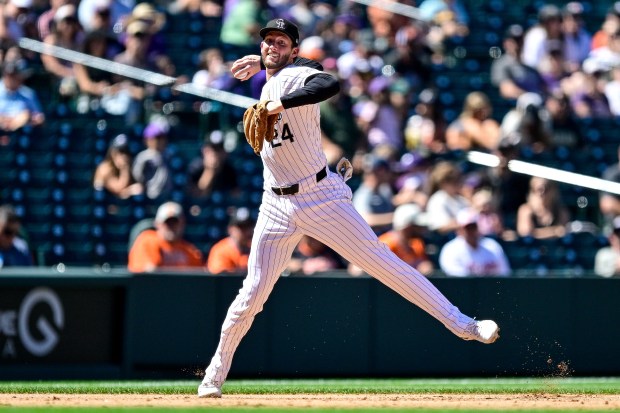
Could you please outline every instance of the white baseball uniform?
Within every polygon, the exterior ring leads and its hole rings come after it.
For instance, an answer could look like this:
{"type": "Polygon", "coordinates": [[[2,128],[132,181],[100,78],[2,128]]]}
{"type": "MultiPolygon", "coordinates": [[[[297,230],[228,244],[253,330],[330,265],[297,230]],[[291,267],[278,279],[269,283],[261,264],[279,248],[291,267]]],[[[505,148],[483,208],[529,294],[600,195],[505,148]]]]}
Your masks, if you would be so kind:
{"type": "MultiPolygon", "coordinates": [[[[248,266],[248,274],[238,294],[229,309],[222,327],[219,345],[205,373],[204,382],[220,387],[227,377],[236,348],[249,329],[256,314],[260,312],[280,274],[285,270],[295,247],[304,234],[317,239],[440,321],[451,331],[462,338],[467,336],[466,327],[474,321],[459,311],[438,289],[416,270],[398,258],[375,234],[352,205],[350,188],[337,173],[326,171],[326,158],[320,143],[319,104],[312,104],[283,110],[276,126],[276,136],[270,144],[266,142],[260,154],[264,164],[264,193],[254,233],[248,266]],[[297,193],[290,195],[281,195],[290,185],[297,185],[297,193]]],[[[289,65],[271,77],[263,88],[261,100],[274,100],[303,86],[307,77],[319,71],[314,69],[289,65]]]]}

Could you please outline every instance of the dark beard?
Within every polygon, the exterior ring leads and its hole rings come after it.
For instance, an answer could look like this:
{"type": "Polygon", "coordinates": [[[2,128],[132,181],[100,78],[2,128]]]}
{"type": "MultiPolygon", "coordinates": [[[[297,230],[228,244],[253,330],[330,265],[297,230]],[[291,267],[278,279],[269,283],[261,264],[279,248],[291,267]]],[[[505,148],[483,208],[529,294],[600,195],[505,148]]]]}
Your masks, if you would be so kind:
{"type": "Polygon", "coordinates": [[[281,53],[279,62],[275,64],[270,61],[270,62],[267,61],[266,56],[267,55],[263,56],[263,64],[264,62],[266,68],[272,70],[279,70],[283,68],[289,64],[291,53],[290,53],[286,55],[286,58],[281,58],[285,55],[282,55],[281,53]]]}

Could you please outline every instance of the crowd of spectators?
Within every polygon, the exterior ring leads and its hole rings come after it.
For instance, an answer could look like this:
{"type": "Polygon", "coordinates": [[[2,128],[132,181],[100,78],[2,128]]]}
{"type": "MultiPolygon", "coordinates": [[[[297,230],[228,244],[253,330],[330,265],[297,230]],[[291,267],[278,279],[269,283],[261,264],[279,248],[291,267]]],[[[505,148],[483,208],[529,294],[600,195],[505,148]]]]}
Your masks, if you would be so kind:
{"type": "MultiPolygon", "coordinates": [[[[469,27],[473,11],[467,1],[447,0],[399,1],[400,6],[418,6],[423,20],[414,20],[375,6],[363,6],[350,1],[178,0],[168,3],[109,0],[52,0],[46,5],[27,0],[10,0],[0,6],[0,61],[3,69],[0,90],[0,126],[6,133],[28,126],[45,127],[46,115],[37,96],[38,91],[27,86],[30,68],[40,63],[53,88],[53,102],[43,102],[46,108],[57,102],[69,102],[89,108],[102,108],[110,115],[123,117],[128,129],[141,124],[142,150],[131,151],[125,134],[111,137],[107,154],[93,170],[93,187],[123,199],[139,196],[167,206],[170,217],[157,213],[149,237],[168,247],[184,236],[184,205],[168,204],[174,185],[170,146],[171,121],[158,105],[145,106],[144,102],[160,95],[163,88],[84,65],[19,49],[16,42],[25,37],[171,76],[182,82],[256,96],[265,77],[255,75],[244,90],[228,71],[232,60],[256,52],[258,28],[275,15],[294,20],[303,32],[299,55],[315,60],[341,82],[341,93],[321,104],[323,145],[331,167],[343,156],[350,158],[354,167],[354,206],[389,247],[426,275],[440,269],[448,275],[508,275],[511,265],[500,244],[520,239],[560,239],[584,227],[608,238],[612,249],[620,202],[614,194],[601,193],[599,217],[591,226],[572,225],[577,218],[564,203],[560,189],[554,181],[517,174],[507,167],[510,160],[533,154],[552,156],[558,148],[579,152],[587,145],[576,124],[581,121],[620,117],[620,1],[611,5],[597,28],[585,25],[590,3],[543,4],[536,10],[535,21],[505,21],[501,29],[502,40],[484,60],[490,84],[472,88],[460,99],[461,110],[448,117],[435,75],[450,65],[451,47],[462,45],[476,28],[469,27]],[[167,19],[180,13],[220,19],[219,46],[202,49],[192,69],[180,68],[170,55],[167,19]],[[498,166],[473,167],[457,155],[474,150],[498,156],[498,166]],[[433,259],[425,254],[425,239],[442,239],[433,259]]],[[[186,159],[184,192],[188,197],[207,199],[216,191],[239,204],[243,190],[224,139],[225,129],[212,127],[201,136],[195,136],[197,158],[186,159]]],[[[175,263],[192,262],[211,272],[243,271],[242,257],[249,248],[249,224],[234,214],[228,226],[228,237],[210,251],[189,250],[185,258],[171,257],[175,263]],[[210,260],[216,250],[237,252],[236,269],[210,260]]],[[[332,251],[305,238],[297,249],[289,271],[307,274],[348,267],[332,251]]],[[[620,183],[620,176],[612,166],[599,176],[620,183]]],[[[131,252],[129,268],[135,271],[153,270],[155,263],[133,265],[131,252]]],[[[137,249],[148,235],[140,236],[132,248],[137,249]]],[[[167,99],[175,100],[168,88],[167,99]]]]}

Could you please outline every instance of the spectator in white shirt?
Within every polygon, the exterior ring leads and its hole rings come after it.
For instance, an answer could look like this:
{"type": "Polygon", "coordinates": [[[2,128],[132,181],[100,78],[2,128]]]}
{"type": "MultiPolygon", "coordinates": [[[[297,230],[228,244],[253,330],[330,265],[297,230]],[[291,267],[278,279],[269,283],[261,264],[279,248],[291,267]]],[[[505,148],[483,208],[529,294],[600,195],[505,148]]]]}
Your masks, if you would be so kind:
{"type": "Polygon", "coordinates": [[[442,247],[439,257],[440,268],[446,275],[458,277],[473,276],[508,276],[511,271],[510,265],[504,251],[499,243],[491,238],[481,236],[478,227],[477,220],[478,216],[475,210],[467,208],[459,212],[457,216],[458,225],[457,236],[442,247]]]}

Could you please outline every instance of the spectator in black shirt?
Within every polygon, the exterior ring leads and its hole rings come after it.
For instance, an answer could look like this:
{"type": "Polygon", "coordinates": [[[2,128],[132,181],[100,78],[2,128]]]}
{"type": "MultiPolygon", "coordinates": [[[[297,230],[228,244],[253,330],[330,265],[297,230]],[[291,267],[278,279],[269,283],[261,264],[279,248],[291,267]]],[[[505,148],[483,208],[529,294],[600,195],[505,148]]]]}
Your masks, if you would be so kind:
{"type": "Polygon", "coordinates": [[[222,131],[214,130],[205,141],[201,149],[201,155],[190,162],[187,172],[188,176],[188,193],[195,197],[205,197],[210,195],[214,191],[229,191],[233,196],[239,191],[237,177],[237,172],[228,159],[228,154],[224,148],[222,131]]]}

